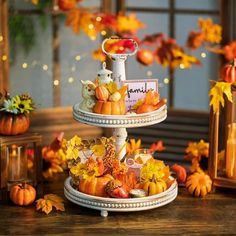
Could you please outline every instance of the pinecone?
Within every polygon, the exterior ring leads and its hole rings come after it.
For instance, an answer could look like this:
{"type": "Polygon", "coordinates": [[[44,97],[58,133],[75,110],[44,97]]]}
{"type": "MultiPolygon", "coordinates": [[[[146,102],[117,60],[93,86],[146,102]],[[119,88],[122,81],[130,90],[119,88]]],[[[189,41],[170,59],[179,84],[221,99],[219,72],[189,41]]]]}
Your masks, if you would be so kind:
{"type": "Polygon", "coordinates": [[[32,100],[31,96],[28,94],[21,94],[20,97],[21,100],[32,100]]]}
{"type": "Polygon", "coordinates": [[[103,158],[104,167],[107,169],[111,169],[112,167],[113,160],[117,159],[116,158],[116,149],[114,145],[115,144],[108,143],[106,147],[106,153],[104,157],[103,158]]]}

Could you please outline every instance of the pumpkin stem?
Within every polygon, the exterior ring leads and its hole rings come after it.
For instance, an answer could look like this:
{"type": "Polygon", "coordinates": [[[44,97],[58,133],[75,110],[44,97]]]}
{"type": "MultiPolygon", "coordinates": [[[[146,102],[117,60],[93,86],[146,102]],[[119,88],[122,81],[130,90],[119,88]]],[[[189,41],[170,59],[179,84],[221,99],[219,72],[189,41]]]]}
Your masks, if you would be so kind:
{"type": "Polygon", "coordinates": [[[24,181],[21,186],[22,189],[25,189],[26,187],[26,182],[24,181]]]}
{"type": "Polygon", "coordinates": [[[151,180],[152,182],[156,182],[156,178],[154,173],[151,180]]]}

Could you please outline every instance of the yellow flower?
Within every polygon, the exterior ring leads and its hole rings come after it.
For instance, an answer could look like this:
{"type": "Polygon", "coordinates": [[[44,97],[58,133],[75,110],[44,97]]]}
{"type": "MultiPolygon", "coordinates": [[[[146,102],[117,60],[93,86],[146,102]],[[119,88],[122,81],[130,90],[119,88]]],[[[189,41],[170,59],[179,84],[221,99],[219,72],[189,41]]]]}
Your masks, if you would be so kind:
{"type": "Polygon", "coordinates": [[[130,141],[128,142],[126,142],[126,148],[127,154],[132,155],[130,154],[134,154],[135,151],[139,149],[140,149],[141,145],[141,141],[139,138],[137,141],[134,139],[130,139],[130,141]]]}
{"type": "Polygon", "coordinates": [[[18,95],[14,97],[13,100],[13,105],[16,109],[20,111],[20,113],[26,113],[24,112],[28,113],[33,110],[32,104],[32,100],[31,99],[23,100],[19,97],[21,96],[19,96],[18,95]]]}
{"type": "Polygon", "coordinates": [[[144,182],[149,180],[152,179],[152,178],[154,174],[157,179],[162,179],[167,180],[170,174],[169,169],[169,167],[165,165],[163,161],[157,160],[153,159],[149,159],[146,163],[141,169],[141,173],[140,174],[142,181],[144,181],[144,182]]]}
{"type": "Polygon", "coordinates": [[[72,159],[76,160],[79,156],[79,150],[77,148],[69,147],[68,148],[66,152],[66,159],[69,160],[74,160],[72,159]]]}
{"type": "Polygon", "coordinates": [[[102,144],[98,145],[93,145],[91,148],[92,152],[97,156],[104,156],[105,154],[105,146],[102,144]]]}
{"type": "Polygon", "coordinates": [[[69,141],[69,146],[74,146],[72,147],[76,146],[79,146],[80,145],[82,141],[81,138],[76,135],[69,141]]]}

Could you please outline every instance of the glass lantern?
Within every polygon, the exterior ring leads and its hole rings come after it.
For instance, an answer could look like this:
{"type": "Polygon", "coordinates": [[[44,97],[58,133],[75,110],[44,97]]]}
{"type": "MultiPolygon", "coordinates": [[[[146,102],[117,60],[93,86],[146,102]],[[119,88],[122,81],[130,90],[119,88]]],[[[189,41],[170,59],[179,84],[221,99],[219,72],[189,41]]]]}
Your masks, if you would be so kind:
{"type": "Polygon", "coordinates": [[[231,84],[232,98],[232,103],[225,98],[225,106],[219,110],[221,111],[214,113],[211,109],[210,122],[210,146],[209,167],[209,171],[210,175],[213,180],[213,185],[215,186],[232,188],[236,188],[236,84],[231,84]]]}
{"type": "Polygon", "coordinates": [[[7,192],[10,190],[11,186],[23,182],[28,183],[36,187],[42,182],[42,168],[41,145],[41,135],[27,133],[27,134],[12,136],[0,136],[0,158],[1,156],[0,165],[1,174],[0,177],[0,199],[5,199],[7,196],[7,192]]]}

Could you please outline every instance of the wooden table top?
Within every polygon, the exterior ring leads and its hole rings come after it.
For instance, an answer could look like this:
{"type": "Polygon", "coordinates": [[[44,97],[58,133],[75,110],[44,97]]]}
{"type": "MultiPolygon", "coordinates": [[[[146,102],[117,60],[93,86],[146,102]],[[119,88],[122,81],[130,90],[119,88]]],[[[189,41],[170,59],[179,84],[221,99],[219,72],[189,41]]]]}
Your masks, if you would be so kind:
{"type": "Polygon", "coordinates": [[[161,234],[174,235],[184,234],[189,235],[201,234],[208,235],[212,234],[216,235],[223,234],[229,235],[236,234],[236,192],[232,190],[218,190],[204,198],[195,198],[189,195],[185,188],[180,188],[178,196],[172,203],[163,207],[145,211],[121,213],[115,212],[110,212],[107,218],[101,217],[99,211],[89,209],[73,204],[65,199],[63,193],[63,181],[67,176],[61,175],[54,180],[44,184],[44,193],[53,193],[62,196],[65,200],[66,212],[58,212],[54,211],[48,215],[35,211],[35,205],[24,207],[15,206],[9,203],[3,202],[0,203],[0,235],[34,235],[38,234],[43,235],[47,234],[62,235],[159,235],[161,234]]]}

